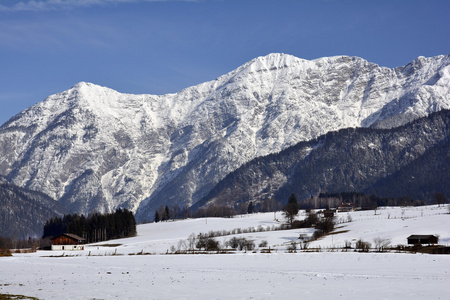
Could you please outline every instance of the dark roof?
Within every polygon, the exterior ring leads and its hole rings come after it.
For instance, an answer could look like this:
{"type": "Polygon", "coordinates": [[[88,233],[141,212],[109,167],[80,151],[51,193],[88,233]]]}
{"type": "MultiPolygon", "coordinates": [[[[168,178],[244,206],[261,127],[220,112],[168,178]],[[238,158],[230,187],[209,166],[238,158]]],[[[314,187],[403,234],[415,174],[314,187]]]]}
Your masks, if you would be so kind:
{"type": "Polygon", "coordinates": [[[425,239],[433,237],[436,237],[433,235],[412,235],[407,238],[408,239],[425,239]]]}
{"type": "Polygon", "coordinates": [[[60,236],[65,236],[69,237],[78,241],[85,241],[85,239],[84,238],[80,237],[77,235],[70,233],[64,233],[62,234],[61,234],[51,239],[51,240],[55,239],[60,236]]]}

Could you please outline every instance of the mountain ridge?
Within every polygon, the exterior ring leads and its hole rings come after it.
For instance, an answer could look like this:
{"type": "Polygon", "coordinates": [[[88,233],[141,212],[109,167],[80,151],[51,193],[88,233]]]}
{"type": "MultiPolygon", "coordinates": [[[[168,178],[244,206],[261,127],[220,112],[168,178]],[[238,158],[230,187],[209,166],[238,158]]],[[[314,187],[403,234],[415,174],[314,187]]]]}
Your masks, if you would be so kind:
{"type": "Polygon", "coordinates": [[[18,186],[42,191],[57,200],[72,212],[111,211],[119,207],[131,209],[142,219],[152,215],[154,209],[166,203],[190,206],[206,195],[220,179],[253,158],[280,151],[301,141],[307,141],[333,130],[349,127],[366,127],[391,128],[438,110],[450,108],[449,81],[450,55],[430,58],[418,58],[406,66],[393,69],[382,67],[358,57],[338,56],[308,61],[284,54],[270,54],[255,59],[216,79],[167,95],[125,94],[89,83],[81,82],[68,90],[51,96],[14,117],[0,128],[0,173],[18,186]]]}
{"type": "Polygon", "coordinates": [[[450,110],[443,110],[393,129],[359,128],[348,128],[328,133],[315,139],[299,143],[280,152],[257,158],[247,163],[229,174],[214,187],[206,197],[196,203],[193,209],[211,205],[224,206],[234,206],[239,203],[253,201],[254,205],[269,198],[282,202],[287,200],[291,193],[295,193],[299,199],[305,199],[323,192],[335,193],[344,192],[364,192],[386,197],[397,197],[408,196],[429,201],[437,191],[450,195],[447,183],[450,177],[446,168],[450,159],[449,152],[450,110]]]}

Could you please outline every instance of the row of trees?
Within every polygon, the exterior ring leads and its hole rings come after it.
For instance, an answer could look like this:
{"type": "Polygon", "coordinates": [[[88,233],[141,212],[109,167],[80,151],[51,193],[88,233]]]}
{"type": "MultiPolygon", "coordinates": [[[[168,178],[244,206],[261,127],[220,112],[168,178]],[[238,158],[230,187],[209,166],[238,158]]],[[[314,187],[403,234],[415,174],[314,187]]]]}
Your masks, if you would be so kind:
{"type": "MultiPolygon", "coordinates": [[[[374,209],[379,206],[414,206],[427,205],[426,201],[414,199],[410,197],[382,197],[355,192],[342,192],[340,193],[320,193],[307,199],[303,199],[300,204],[300,208],[305,209],[311,208],[314,209],[320,209],[333,207],[337,207],[342,203],[350,202],[355,204],[357,207],[374,209]]],[[[433,202],[437,204],[440,203],[445,203],[445,198],[442,193],[437,193],[439,201],[435,199],[436,196],[433,197],[433,202]]]]}
{"type": "Polygon", "coordinates": [[[157,209],[155,211],[153,220],[156,222],[165,221],[172,219],[200,218],[203,217],[231,217],[237,215],[249,213],[248,214],[260,212],[270,212],[282,210],[282,204],[274,199],[272,198],[268,198],[263,201],[257,202],[250,201],[249,203],[245,202],[238,203],[234,207],[223,205],[210,205],[200,208],[196,211],[191,210],[186,206],[181,208],[176,204],[172,206],[164,206],[162,205],[157,209]]]}
{"type": "Polygon", "coordinates": [[[289,223],[291,228],[307,228],[314,227],[316,230],[313,238],[317,239],[321,236],[330,232],[334,229],[334,217],[327,217],[319,218],[317,214],[311,211],[310,211],[305,219],[301,221],[295,220],[295,218],[299,212],[299,205],[296,199],[295,194],[291,194],[288,199],[288,203],[282,209],[284,217],[286,218],[289,223]]]}
{"type": "MultiPolygon", "coordinates": [[[[173,245],[170,251],[173,253],[195,253],[196,249],[199,251],[224,251],[232,249],[242,251],[249,251],[254,250],[256,246],[253,240],[242,237],[234,237],[221,243],[213,237],[210,233],[206,234],[200,233],[196,236],[193,232],[186,240],[180,240],[178,243],[178,250],[173,245]]],[[[259,247],[267,247],[268,243],[264,239],[259,245],[259,247]]]]}
{"type": "Polygon", "coordinates": [[[105,214],[93,213],[86,217],[83,215],[74,214],[74,215],[69,214],[61,218],[55,217],[47,221],[44,226],[44,231],[43,238],[56,236],[63,233],[72,233],[84,238],[89,243],[97,242],[112,239],[128,237],[136,235],[136,222],[133,213],[127,209],[123,209],[118,208],[114,213],[105,214]]]}
{"type": "Polygon", "coordinates": [[[31,237],[27,239],[19,240],[11,239],[0,235],[0,251],[6,252],[6,249],[30,249],[34,251],[38,248],[43,246],[47,246],[43,240],[39,239],[32,239],[31,237]]]}
{"type": "MultiPolygon", "coordinates": [[[[248,214],[260,212],[270,212],[282,210],[284,215],[291,225],[298,213],[299,209],[328,209],[331,207],[338,207],[340,204],[350,202],[363,209],[374,209],[380,206],[413,206],[426,205],[426,202],[408,197],[390,198],[386,198],[355,192],[343,192],[339,193],[320,193],[308,199],[297,201],[296,196],[292,193],[288,199],[287,203],[283,207],[282,202],[277,201],[273,198],[269,198],[258,202],[254,201],[237,203],[234,207],[223,205],[210,205],[202,207],[195,211],[190,210],[186,205],[181,209],[178,205],[168,206],[161,205],[159,209],[155,210],[154,217],[154,222],[164,221],[172,219],[201,218],[199,217],[230,217],[242,214],[248,214]]],[[[433,197],[433,203],[441,205],[448,202],[443,193],[436,193],[433,197]]]]}

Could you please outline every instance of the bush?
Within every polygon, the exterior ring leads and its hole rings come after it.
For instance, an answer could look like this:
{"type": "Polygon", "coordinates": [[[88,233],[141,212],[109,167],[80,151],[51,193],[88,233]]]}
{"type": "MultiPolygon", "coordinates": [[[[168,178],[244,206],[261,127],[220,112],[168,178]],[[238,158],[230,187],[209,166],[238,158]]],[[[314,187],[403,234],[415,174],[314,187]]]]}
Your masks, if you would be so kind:
{"type": "Polygon", "coordinates": [[[0,249],[0,257],[11,256],[12,256],[12,255],[9,249],[0,249]]]}
{"type": "Polygon", "coordinates": [[[268,244],[267,240],[264,240],[260,242],[259,247],[267,247],[268,245],[268,244]]]}
{"type": "Polygon", "coordinates": [[[373,242],[374,241],[375,247],[377,250],[377,251],[381,252],[385,251],[383,250],[390,245],[391,241],[389,238],[385,238],[377,237],[378,238],[374,238],[373,242]]]}
{"type": "Polygon", "coordinates": [[[325,218],[316,223],[315,229],[321,230],[324,234],[331,232],[334,228],[334,223],[333,218],[325,218]]]}
{"type": "Polygon", "coordinates": [[[305,224],[306,222],[307,227],[311,227],[318,223],[319,222],[319,218],[315,212],[311,211],[307,213],[309,214],[305,220],[305,224]]]}
{"type": "Polygon", "coordinates": [[[220,250],[219,243],[218,241],[213,238],[209,238],[201,238],[197,240],[196,246],[198,249],[202,249],[202,248],[206,251],[216,251],[220,250]]]}
{"type": "Polygon", "coordinates": [[[296,220],[292,222],[292,227],[293,229],[302,228],[308,228],[312,227],[318,223],[319,223],[319,218],[315,212],[310,211],[305,219],[300,221],[301,220],[296,220]]]}
{"type": "Polygon", "coordinates": [[[243,250],[248,251],[250,251],[254,249],[255,248],[255,244],[254,241],[245,239],[244,245],[243,246],[243,250]]]}
{"type": "Polygon", "coordinates": [[[344,243],[344,249],[351,249],[352,247],[351,246],[351,242],[347,240],[345,240],[344,243]]]}
{"type": "Polygon", "coordinates": [[[255,244],[253,240],[249,240],[245,238],[241,237],[242,238],[232,237],[228,242],[227,240],[226,245],[234,249],[237,249],[241,251],[243,250],[247,251],[248,249],[249,251],[254,249],[255,248],[255,244]]]}
{"type": "Polygon", "coordinates": [[[293,240],[287,248],[288,252],[291,253],[295,253],[297,248],[296,245],[296,244],[293,240]]]}
{"type": "Polygon", "coordinates": [[[323,236],[325,234],[320,230],[315,230],[312,236],[312,239],[315,240],[316,240],[323,236]]]}
{"type": "Polygon", "coordinates": [[[300,249],[306,250],[308,247],[310,242],[310,238],[305,234],[301,234],[298,239],[300,240],[300,249]]]}
{"type": "Polygon", "coordinates": [[[366,242],[361,239],[359,239],[356,243],[356,249],[360,249],[361,252],[368,252],[371,246],[372,245],[368,242],[366,242]]]}
{"type": "Polygon", "coordinates": [[[228,242],[227,240],[226,244],[227,245],[231,248],[236,249],[239,247],[239,239],[235,237],[231,238],[228,242]]]}

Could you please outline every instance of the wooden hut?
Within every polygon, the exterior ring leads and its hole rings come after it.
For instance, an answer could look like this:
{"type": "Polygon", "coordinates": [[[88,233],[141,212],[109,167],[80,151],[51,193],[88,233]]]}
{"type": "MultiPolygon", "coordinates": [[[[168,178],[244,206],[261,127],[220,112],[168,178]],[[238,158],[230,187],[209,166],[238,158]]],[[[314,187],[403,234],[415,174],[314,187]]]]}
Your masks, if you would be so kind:
{"type": "Polygon", "coordinates": [[[421,244],[437,244],[438,242],[438,237],[433,235],[412,235],[407,238],[408,244],[414,244],[412,245],[421,244]]]}

